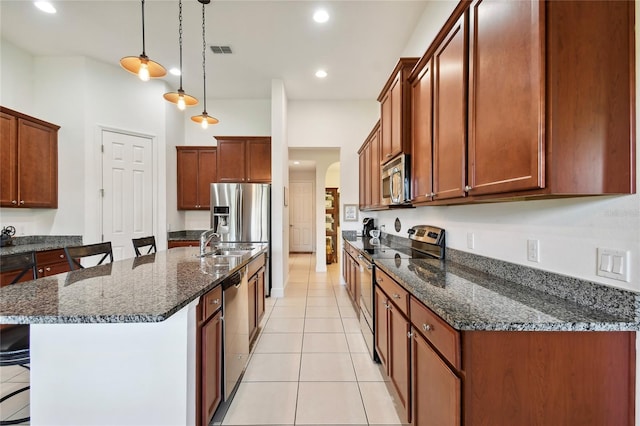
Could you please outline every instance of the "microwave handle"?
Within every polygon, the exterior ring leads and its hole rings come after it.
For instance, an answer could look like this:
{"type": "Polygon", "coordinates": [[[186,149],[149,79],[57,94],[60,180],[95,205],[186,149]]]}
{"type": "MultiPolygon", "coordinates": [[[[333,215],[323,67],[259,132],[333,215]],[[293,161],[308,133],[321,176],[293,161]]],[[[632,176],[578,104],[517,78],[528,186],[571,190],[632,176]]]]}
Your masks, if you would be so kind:
{"type": "Polygon", "coordinates": [[[394,167],[391,172],[390,174],[389,185],[391,202],[394,204],[397,204],[401,202],[400,197],[401,199],[401,192],[398,192],[398,197],[394,199],[393,181],[394,181],[393,177],[396,173],[400,175],[400,171],[401,170],[396,167],[394,167]]]}

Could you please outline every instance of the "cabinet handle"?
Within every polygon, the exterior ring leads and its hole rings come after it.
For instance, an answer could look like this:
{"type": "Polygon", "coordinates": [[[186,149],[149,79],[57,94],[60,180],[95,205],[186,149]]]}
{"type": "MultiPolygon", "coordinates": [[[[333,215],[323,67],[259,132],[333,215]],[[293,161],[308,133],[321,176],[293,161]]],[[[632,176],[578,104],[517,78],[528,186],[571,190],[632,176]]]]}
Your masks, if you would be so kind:
{"type": "Polygon", "coordinates": [[[48,272],[52,271],[51,270],[51,269],[52,268],[48,267],[44,269],[48,272]]]}
{"type": "Polygon", "coordinates": [[[433,326],[429,324],[424,323],[423,325],[422,323],[422,327],[424,331],[429,331],[433,330],[433,326]]]}
{"type": "Polygon", "coordinates": [[[43,273],[44,272],[43,269],[38,269],[38,273],[43,273]]]}
{"type": "Polygon", "coordinates": [[[392,298],[399,299],[402,297],[398,294],[395,293],[392,295],[394,297],[392,298]]]}
{"type": "Polygon", "coordinates": [[[21,200],[20,203],[22,205],[26,204],[25,203],[24,200],[21,200]]]}
{"type": "Polygon", "coordinates": [[[469,192],[472,188],[470,185],[466,185],[464,189],[465,192],[469,192]]]}
{"type": "Polygon", "coordinates": [[[11,204],[12,203],[14,205],[18,204],[17,203],[17,201],[16,200],[12,200],[11,204]]]}
{"type": "Polygon", "coordinates": [[[376,281],[380,283],[384,281],[383,280],[382,278],[377,278],[376,281]]]}
{"type": "Polygon", "coordinates": [[[407,336],[409,339],[414,336],[413,332],[408,332],[407,335],[407,336]]]}
{"type": "Polygon", "coordinates": [[[62,260],[64,258],[64,254],[60,254],[59,256],[62,260]]]}
{"type": "Polygon", "coordinates": [[[392,157],[392,154],[388,153],[390,154],[386,154],[386,158],[388,158],[392,157]]]}
{"type": "Polygon", "coordinates": [[[387,309],[388,309],[391,307],[385,302],[384,301],[383,306],[387,309]]]}
{"type": "Polygon", "coordinates": [[[210,304],[215,305],[219,304],[220,302],[220,300],[219,299],[215,299],[213,300],[212,301],[211,299],[210,304]]]}
{"type": "Polygon", "coordinates": [[[436,195],[436,193],[434,192],[429,192],[431,193],[427,193],[426,196],[427,197],[435,197],[436,195]]]}

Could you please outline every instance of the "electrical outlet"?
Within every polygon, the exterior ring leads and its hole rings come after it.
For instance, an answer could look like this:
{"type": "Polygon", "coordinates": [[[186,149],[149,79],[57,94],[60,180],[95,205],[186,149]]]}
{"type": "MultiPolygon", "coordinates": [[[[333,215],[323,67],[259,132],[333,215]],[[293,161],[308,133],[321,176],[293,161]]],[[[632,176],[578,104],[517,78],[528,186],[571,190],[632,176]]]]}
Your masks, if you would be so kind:
{"type": "Polygon", "coordinates": [[[468,232],[467,235],[467,248],[472,249],[474,249],[475,242],[474,239],[474,233],[472,232],[468,232]]]}
{"type": "Polygon", "coordinates": [[[527,241],[527,257],[528,261],[535,262],[540,262],[539,240],[530,239],[528,240],[527,241]]]}
{"type": "Polygon", "coordinates": [[[615,250],[613,249],[597,248],[597,275],[622,281],[629,282],[630,280],[629,266],[630,258],[630,252],[625,250],[615,250]]]}

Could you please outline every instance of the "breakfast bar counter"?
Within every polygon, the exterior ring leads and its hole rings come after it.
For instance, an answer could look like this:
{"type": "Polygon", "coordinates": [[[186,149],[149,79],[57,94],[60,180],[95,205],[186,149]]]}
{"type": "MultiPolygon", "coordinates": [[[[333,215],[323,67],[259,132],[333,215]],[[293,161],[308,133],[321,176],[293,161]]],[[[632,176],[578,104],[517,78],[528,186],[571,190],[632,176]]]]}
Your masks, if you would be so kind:
{"type": "Polygon", "coordinates": [[[30,324],[31,390],[31,424],[100,425],[163,425],[196,424],[196,308],[201,296],[221,284],[224,279],[263,253],[265,247],[258,245],[244,256],[229,256],[223,264],[212,257],[198,257],[198,248],[177,248],[142,257],[129,259],[0,288],[0,324],[30,324]]]}

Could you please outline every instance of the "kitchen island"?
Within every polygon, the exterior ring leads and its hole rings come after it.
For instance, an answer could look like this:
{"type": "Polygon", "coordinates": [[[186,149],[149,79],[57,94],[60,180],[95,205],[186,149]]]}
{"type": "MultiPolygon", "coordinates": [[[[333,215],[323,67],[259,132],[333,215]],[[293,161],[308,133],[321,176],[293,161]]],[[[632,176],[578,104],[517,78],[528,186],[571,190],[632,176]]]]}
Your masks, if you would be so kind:
{"type": "Polygon", "coordinates": [[[212,257],[198,258],[198,248],[178,248],[149,255],[26,282],[0,289],[0,324],[31,324],[31,424],[98,425],[163,425],[196,424],[196,307],[201,297],[266,250],[266,246],[258,245],[244,256],[229,256],[223,266],[212,257]]]}

